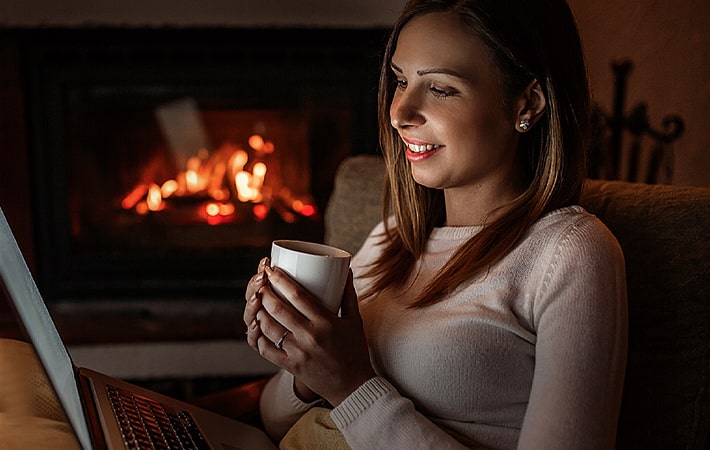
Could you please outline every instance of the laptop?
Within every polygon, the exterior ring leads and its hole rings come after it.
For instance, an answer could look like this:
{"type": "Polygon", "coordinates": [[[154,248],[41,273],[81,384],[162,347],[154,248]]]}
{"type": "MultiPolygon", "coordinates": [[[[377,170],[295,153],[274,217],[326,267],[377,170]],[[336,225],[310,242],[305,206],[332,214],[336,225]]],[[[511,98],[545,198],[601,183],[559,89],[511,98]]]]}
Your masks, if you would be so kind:
{"type": "Polygon", "coordinates": [[[63,407],[80,445],[84,450],[115,449],[188,448],[222,450],[259,450],[276,448],[264,432],[257,428],[225,417],[89,369],[75,366],[60,336],[30,272],[2,210],[0,208],[0,282],[4,287],[63,407]],[[153,418],[144,418],[143,414],[151,414],[153,418]]]}

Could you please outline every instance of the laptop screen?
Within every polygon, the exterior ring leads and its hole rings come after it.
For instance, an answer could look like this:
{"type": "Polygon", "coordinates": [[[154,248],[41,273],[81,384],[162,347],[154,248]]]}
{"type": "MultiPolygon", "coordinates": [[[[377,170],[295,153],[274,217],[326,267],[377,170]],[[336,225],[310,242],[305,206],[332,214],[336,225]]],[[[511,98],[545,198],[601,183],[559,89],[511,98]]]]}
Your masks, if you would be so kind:
{"type": "Polygon", "coordinates": [[[80,443],[84,449],[91,449],[89,430],[84,415],[76,381],[73,364],[47,309],[1,208],[0,211],[0,277],[32,343],[61,402],[80,443]]]}

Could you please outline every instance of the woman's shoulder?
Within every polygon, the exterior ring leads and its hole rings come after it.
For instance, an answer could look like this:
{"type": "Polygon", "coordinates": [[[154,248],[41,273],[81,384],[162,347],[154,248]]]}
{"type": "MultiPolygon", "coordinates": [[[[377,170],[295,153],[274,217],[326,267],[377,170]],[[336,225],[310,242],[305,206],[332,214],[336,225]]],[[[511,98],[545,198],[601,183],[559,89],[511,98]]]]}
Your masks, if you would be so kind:
{"type": "Polygon", "coordinates": [[[568,250],[578,250],[571,253],[595,253],[604,252],[621,253],[621,249],[614,235],[599,218],[585,210],[582,206],[575,205],[557,209],[547,213],[534,223],[528,233],[527,238],[545,247],[554,247],[557,251],[568,250]]]}
{"type": "Polygon", "coordinates": [[[555,230],[564,230],[573,227],[585,227],[600,232],[607,230],[606,226],[594,215],[588,212],[584,207],[577,205],[572,205],[553,210],[545,214],[536,221],[530,229],[534,231],[555,230]]]}

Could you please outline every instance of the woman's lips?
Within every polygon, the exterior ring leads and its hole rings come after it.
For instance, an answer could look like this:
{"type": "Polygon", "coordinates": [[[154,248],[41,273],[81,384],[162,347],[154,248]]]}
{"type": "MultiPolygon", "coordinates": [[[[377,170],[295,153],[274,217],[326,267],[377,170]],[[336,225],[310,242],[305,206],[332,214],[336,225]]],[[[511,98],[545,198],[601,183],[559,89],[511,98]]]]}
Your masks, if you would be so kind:
{"type": "Polygon", "coordinates": [[[407,148],[406,155],[408,160],[414,162],[421,161],[433,155],[445,147],[439,144],[430,144],[423,142],[404,139],[403,140],[407,148]]]}
{"type": "Polygon", "coordinates": [[[422,153],[428,151],[439,148],[441,146],[437,144],[419,144],[407,143],[407,146],[410,151],[414,153],[422,153]]]}

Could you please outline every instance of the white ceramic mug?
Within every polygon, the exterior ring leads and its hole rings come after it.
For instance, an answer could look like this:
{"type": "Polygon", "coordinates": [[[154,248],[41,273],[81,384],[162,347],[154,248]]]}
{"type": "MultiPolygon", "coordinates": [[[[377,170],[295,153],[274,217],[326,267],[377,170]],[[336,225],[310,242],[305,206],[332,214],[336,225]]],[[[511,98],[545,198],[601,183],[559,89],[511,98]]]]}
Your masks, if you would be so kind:
{"type": "Polygon", "coordinates": [[[331,311],[337,312],[340,306],[350,266],[351,254],[344,250],[323,244],[294,240],[277,240],[272,242],[271,257],[271,267],[278,267],[316,297],[331,311]]]}

